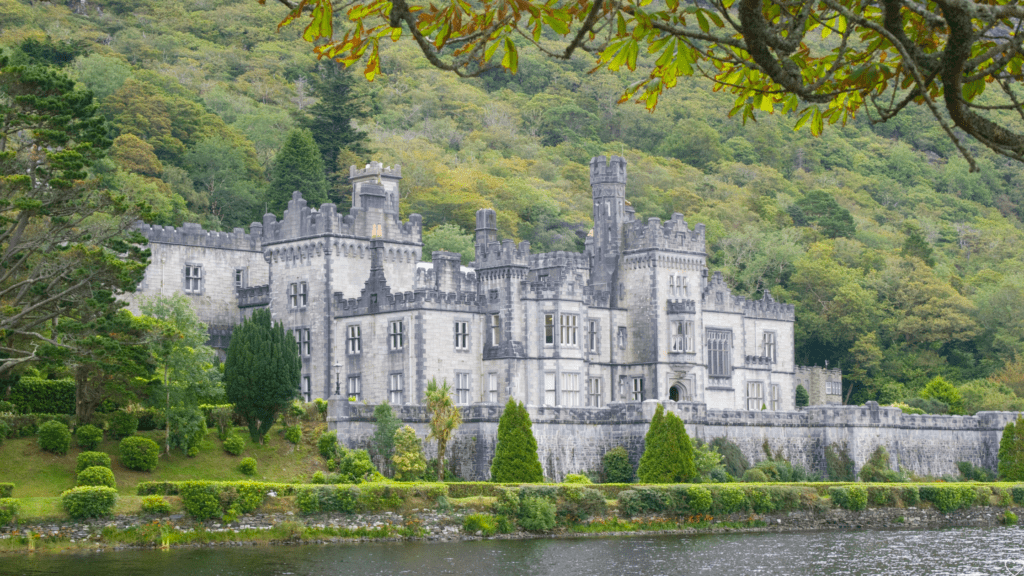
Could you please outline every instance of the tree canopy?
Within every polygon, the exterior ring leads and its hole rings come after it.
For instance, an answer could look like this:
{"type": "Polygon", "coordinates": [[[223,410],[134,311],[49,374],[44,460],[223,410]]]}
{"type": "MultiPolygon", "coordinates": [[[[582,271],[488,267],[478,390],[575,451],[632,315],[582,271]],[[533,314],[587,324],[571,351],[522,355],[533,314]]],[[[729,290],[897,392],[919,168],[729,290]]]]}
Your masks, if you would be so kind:
{"type": "Polygon", "coordinates": [[[1013,85],[1020,80],[1024,57],[1016,37],[1024,15],[1024,7],[1008,0],[884,0],[874,5],[851,0],[788,2],[781,0],[711,0],[707,3],[585,0],[563,3],[544,3],[521,0],[505,3],[440,3],[404,0],[355,0],[339,4],[324,0],[277,0],[291,9],[281,27],[309,14],[303,36],[318,57],[336,59],[349,65],[365,61],[364,74],[371,81],[381,72],[379,42],[410,35],[430,65],[464,76],[477,76],[497,66],[517,72],[521,45],[533,45],[553,59],[570,59],[577,50],[594,54],[597,68],[641,70],[647,75],[626,88],[619,101],[635,99],[653,109],[663,92],[676,86],[681,77],[699,75],[713,79],[716,89],[730,90],[736,97],[732,113],[754,120],[756,111],[801,111],[801,122],[819,134],[825,123],[844,123],[864,106],[881,121],[894,117],[910,104],[923,105],[975,170],[975,160],[954,128],[994,151],[1019,161],[1024,160],[1024,132],[1016,123],[1024,114],[1013,85]]]}

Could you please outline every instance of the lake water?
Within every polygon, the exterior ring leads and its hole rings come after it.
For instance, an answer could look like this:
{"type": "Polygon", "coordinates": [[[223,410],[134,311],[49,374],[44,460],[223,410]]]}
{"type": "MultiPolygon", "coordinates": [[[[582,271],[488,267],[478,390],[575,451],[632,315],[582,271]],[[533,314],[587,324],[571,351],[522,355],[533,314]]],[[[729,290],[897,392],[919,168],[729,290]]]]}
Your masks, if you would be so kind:
{"type": "Polygon", "coordinates": [[[149,575],[185,576],[372,575],[376,574],[525,576],[586,574],[599,576],[648,575],[959,575],[989,575],[1024,576],[1024,529],[1008,528],[969,529],[739,534],[692,536],[653,536],[520,540],[498,540],[449,543],[364,543],[352,544],[155,550],[25,556],[0,556],[0,575],[126,576],[149,575]]]}

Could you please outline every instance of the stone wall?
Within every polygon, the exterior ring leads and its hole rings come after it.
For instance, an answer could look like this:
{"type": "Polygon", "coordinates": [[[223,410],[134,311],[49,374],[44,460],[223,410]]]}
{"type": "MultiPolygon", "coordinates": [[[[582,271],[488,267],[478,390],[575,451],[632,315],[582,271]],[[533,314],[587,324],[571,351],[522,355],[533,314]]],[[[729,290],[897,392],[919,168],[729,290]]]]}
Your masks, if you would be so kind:
{"type": "MultiPolygon", "coordinates": [[[[891,456],[890,466],[902,466],[919,475],[958,474],[956,462],[965,461],[995,471],[1002,429],[1018,415],[1010,412],[981,412],[974,416],[934,416],[904,415],[899,409],[882,407],[871,401],[865,406],[813,406],[800,411],[709,410],[705,404],[664,401],[665,407],[684,419],[690,437],[707,442],[722,436],[737,444],[752,464],[765,459],[763,445],[812,471],[825,475],[825,448],[831,444],[847,450],[858,472],[879,445],[885,445],[891,456]]],[[[658,403],[654,401],[613,403],[603,408],[528,407],[545,476],[557,481],[567,474],[600,470],[603,453],[617,446],[626,447],[635,466],[643,451],[644,438],[658,403]]],[[[467,480],[489,479],[489,467],[494,451],[502,405],[481,403],[462,408],[464,422],[448,451],[457,475],[467,480]]],[[[338,397],[330,399],[328,425],[339,434],[339,441],[350,448],[366,448],[373,432],[372,405],[353,403],[338,397]]],[[[422,406],[399,406],[394,408],[398,418],[414,427],[421,438],[427,438],[427,412],[422,406]]],[[[435,457],[433,442],[424,444],[429,458],[435,457]]]]}

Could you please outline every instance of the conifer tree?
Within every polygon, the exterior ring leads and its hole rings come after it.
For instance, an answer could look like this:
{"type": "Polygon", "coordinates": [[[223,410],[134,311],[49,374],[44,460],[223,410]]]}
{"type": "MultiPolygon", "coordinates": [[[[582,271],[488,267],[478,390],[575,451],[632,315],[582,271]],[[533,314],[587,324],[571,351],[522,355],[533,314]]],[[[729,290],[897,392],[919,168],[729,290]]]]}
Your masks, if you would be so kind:
{"type": "Polygon", "coordinates": [[[401,426],[401,422],[395,415],[389,403],[385,401],[374,409],[373,415],[374,423],[374,433],[371,444],[375,456],[382,462],[379,468],[387,474],[390,468],[392,456],[395,450],[395,433],[401,426]]]}
{"type": "Polygon", "coordinates": [[[798,408],[806,407],[809,403],[809,394],[807,390],[802,385],[798,385],[796,389],[795,398],[795,406],[798,408]]]}
{"type": "Polygon", "coordinates": [[[1018,416],[1016,422],[1010,422],[1004,429],[1000,443],[998,454],[998,472],[1000,481],[1024,481],[1024,417],[1018,416]]]}
{"type": "Polygon", "coordinates": [[[272,323],[269,310],[256,310],[252,317],[235,329],[230,340],[224,374],[225,390],[227,398],[234,406],[235,411],[246,421],[253,441],[260,443],[273,424],[278,413],[300,394],[301,365],[296,341],[290,331],[286,332],[281,322],[272,323]]]}
{"type": "Polygon", "coordinates": [[[268,192],[268,205],[270,211],[281,217],[294,191],[299,191],[312,209],[328,201],[327,194],[327,183],[324,170],[323,160],[311,133],[307,130],[293,130],[275,157],[270,188],[268,192]]]}
{"type": "MultiPolygon", "coordinates": [[[[340,151],[345,150],[356,155],[365,155],[369,153],[366,133],[353,128],[352,119],[368,117],[371,106],[367,105],[367,98],[356,97],[353,93],[356,83],[351,75],[341,66],[333,62],[321,64],[311,81],[314,94],[319,101],[306,109],[308,115],[299,119],[300,126],[309,130],[321,153],[324,167],[329,171],[333,169],[340,151]]],[[[338,171],[347,176],[347,166],[337,166],[338,171]]]]}
{"type": "Polygon", "coordinates": [[[671,413],[665,415],[663,406],[659,403],[645,439],[645,449],[640,461],[637,473],[638,480],[643,483],[671,483],[689,480],[696,474],[692,445],[681,419],[671,413]]]}
{"type": "Polygon", "coordinates": [[[543,482],[543,471],[538,457],[536,440],[532,432],[532,424],[528,413],[524,405],[510,398],[506,405],[499,422],[495,455],[491,465],[491,480],[495,482],[543,482]]]}

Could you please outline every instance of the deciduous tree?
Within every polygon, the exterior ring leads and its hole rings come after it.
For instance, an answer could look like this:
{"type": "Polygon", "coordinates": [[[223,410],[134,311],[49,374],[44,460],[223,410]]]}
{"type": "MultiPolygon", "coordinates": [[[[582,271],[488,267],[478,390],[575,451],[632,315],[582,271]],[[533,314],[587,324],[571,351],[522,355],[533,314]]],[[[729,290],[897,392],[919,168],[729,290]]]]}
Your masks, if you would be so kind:
{"type": "Polygon", "coordinates": [[[407,425],[394,432],[394,453],[391,458],[391,463],[394,468],[395,479],[402,481],[411,481],[420,478],[426,470],[426,461],[422,451],[421,443],[413,428],[407,425]]]}

